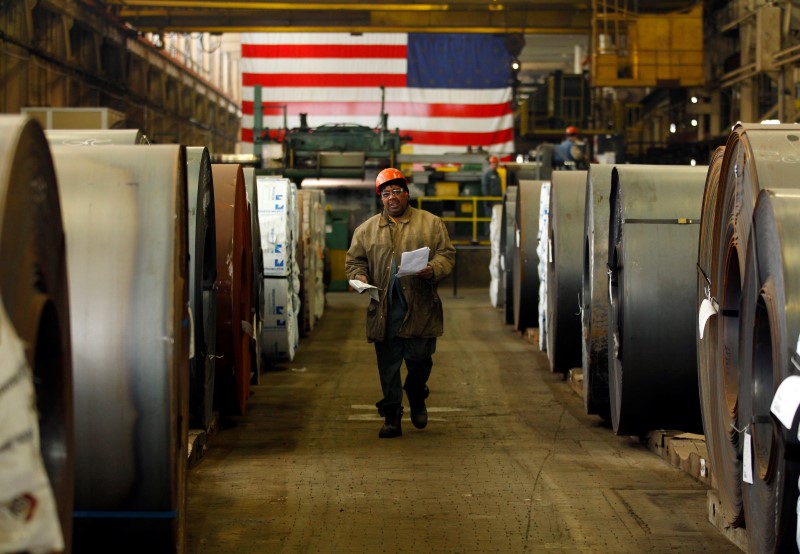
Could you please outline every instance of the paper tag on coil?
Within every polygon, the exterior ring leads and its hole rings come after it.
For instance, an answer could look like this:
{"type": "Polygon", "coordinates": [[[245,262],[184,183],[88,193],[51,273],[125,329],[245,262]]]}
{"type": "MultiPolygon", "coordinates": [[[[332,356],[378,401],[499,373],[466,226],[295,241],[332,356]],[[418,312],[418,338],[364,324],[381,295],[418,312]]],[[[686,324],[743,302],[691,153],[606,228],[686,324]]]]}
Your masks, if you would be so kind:
{"type": "Polygon", "coordinates": [[[771,404],[770,410],[787,429],[791,429],[794,418],[800,404],[800,376],[792,375],[785,379],[779,386],[775,394],[771,404]]]}
{"type": "Polygon", "coordinates": [[[548,261],[549,263],[553,263],[553,243],[552,239],[548,239],[548,261]]]}
{"type": "Polygon", "coordinates": [[[699,325],[699,338],[703,340],[705,327],[708,320],[711,316],[716,315],[718,311],[714,304],[706,297],[701,303],[698,319],[699,325]]]}
{"type": "Polygon", "coordinates": [[[744,434],[743,450],[742,479],[744,483],[753,484],[752,461],[752,451],[751,436],[749,432],[745,431],[744,434]]]}

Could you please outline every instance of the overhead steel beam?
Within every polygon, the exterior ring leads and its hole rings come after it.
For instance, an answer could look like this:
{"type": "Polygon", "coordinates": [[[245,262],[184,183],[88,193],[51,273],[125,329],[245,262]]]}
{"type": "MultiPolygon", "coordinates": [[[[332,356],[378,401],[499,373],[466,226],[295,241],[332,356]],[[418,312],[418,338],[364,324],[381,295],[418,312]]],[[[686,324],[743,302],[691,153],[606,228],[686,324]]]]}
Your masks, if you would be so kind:
{"type": "Polygon", "coordinates": [[[258,31],[321,32],[442,32],[571,34],[589,32],[591,15],[589,9],[543,8],[528,4],[494,5],[486,6],[442,4],[384,4],[324,3],[288,5],[268,2],[220,2],[216,0],[205,0],[198,2],[178,2],[167,0],[134,0],[118,4],[119,0],[112,0],[115,13],[141,31],[156,32],[167,30],[177,32],[254,32],[258,31]]]}

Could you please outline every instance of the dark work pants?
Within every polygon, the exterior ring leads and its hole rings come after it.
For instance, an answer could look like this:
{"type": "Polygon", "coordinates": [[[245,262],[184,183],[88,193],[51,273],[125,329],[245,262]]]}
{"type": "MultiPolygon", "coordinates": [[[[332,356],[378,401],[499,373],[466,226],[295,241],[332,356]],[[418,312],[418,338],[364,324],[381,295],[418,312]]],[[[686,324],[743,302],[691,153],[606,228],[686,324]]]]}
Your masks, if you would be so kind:
{"type": "Polygon", "coordinates": [[[395,408],[401,406],[404,388],[409,398],[426,399],[429,393],[426,385],[433,365],[432,358],[436,345],[436,338],[401,338],[396,336],[405,315],[406,309],[404,302],[391,302],[389,308],[386,340],[374,343],[376,352],[383,397],[376,405],[381,415],[385,415],[384,408],[395,408]],[[401,386],[401,366],[404,359],[406,363],[407,374],[404,386],[401,386]]]}

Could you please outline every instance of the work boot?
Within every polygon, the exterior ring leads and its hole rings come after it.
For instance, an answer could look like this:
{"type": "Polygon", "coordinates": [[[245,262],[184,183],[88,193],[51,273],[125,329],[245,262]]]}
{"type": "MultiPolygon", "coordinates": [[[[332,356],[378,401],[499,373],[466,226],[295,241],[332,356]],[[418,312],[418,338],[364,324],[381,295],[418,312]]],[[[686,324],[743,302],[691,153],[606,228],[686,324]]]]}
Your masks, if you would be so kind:
{"type": "Polygon", "coordinates": [[[385,415],[384,424],[379,432],[379,438],[394,438],[402,435],[401,422],[403,411],[403,406],[394,407],[382,408],[385,415]]]}
{"type": "Polygon", "coordinates": [[[409,398],[410,412],[410,416],[412,423],[416,428],[421,429],[426,428],[428,421],[427,411],[424,397],[420,397],[418,398],[409,398]]]}

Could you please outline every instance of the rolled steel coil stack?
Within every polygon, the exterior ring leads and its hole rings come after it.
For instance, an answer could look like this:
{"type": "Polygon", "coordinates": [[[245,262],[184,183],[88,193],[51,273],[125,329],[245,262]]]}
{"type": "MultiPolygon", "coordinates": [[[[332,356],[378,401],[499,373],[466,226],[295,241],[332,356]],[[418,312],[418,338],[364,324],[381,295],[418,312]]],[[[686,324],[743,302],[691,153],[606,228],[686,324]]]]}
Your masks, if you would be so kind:
{"type": "Polygon", "coordinates": [[[261,277],[264,293],[262,309],[263,325],[260,336],[261,352],[269,361],[293,360],[299,337],[297,300],[299,295],[295,288],[297,281],[295,277],[297,264],[297,241],[295,236],[297,211],[294,202],[297,197],[295,185],[288,180],[265,177],[257,177],[257,188],[262,254],[264,261],[261,277]]]}
{"type": "Polygon", "coordinates": [[[515,212],[515,222],[514,235],[516,239],[516,248],[514,252],[513,271],[514,328],[519,331],[524,331],[528,328],[537,326],[536,308],[539,296],[539,276],[538,272],[539,258],[536,250],[538,245],[539,225],[538,210],[543,181],[530,181],[524,180],[519,182],[515,212]]]}
{"type": "Polygon", "coordinates": [[[0,467],[0,517],[4,522],[0,531],[2,550],[12,552],[47,552],[69,550],[71,544],[74,485],[73,412],[73,388],[66,250],[59,195],[52,160],[44,134],[37,122],[22,116],[2,115],[0,119],[0,467]]]}
{"type": "Polygon", "coordinates": [[[52,145],[89,146],[124,145],[149,144],[148,140],[141,130],[135,129],[79,129],[75,130],[53,129],[48,129],[44,131],[48,141],[52,145]]]}
{"type": "Polygon", "coordinates": [[[242,167],[237,164],[212,164],[215,205],[217,263],[216,307],[217,313],[216,342],[217,354],[215,373],[215,405],[224,415],[241,415],[245,413],[250,390],[251,373],[252,297],[253,288],[251,222],[242,167]]]}
{"type": "Polygon", "coordinates": [[[51,146],[59,186],[67,244],[75,409],[75,527],[73,551],[91,551],[100,544],[115,545],[113,549],[182,551],[185,516],[185,488],[189,344],[186,158],[184,148],[178,145],[97,147],[51,146]]]}
{"type": "Polygon", "coordinates": [[[506,189],[503,202],[500,242],[501,246],[502,288],[504,315],[506,324],[514,324],[514,298],[513,291],[514,281],[513,262],[517,246],[515,229],[516,203],[518,192],[518,186],[511,186],[506,189]]]}
{"type": "Polygon", "coordinates": [[[588,171],[586,188],[584,223],[583,264],[581,304],[582,344],[581,354],[582,358],[584,404],[587,414],[596,414],[604,419],[610,420],[608,369],[608,313],[609,307],[607,261],[608,257],[609,203],[613,165],[593,164],[588,171]]]}
{"type": "Polygon", "coordinates": [[[312,190],[311,217],[310,221],[312,225],[311,231],[313,248],[315,252],[315,262],[314,273],[315,291],[314,316],[317,321],[321,319],[324,313],[325,301],[324,266],[326,242],[326,222],[325,215],[326,199],[324,190],[312,190]]]}
{"type": "Polygon", "coordinates": [[[547,237],[547,230],[549,223],[551,182],[547,181],[542,183],[540,195],[538,222],[538,228],[536,252],[538,257],[537,273],[539,280],[538,305],[537,304],[539,335],[539,349],[546,352],[547,346],[547,264],[549,250],[549,243],[547,237]]]}
{"type": "Polygon", "coordinates": [[[251,371],[253,375],[252,383],[259,384],[262,372],[262,361],[260,336],[263,322],[262,308],[264,299],[264,283],[263,279],[264,267],[261,239],[262,234],[259,223],[259,207],[256,181],[255,168],[244,166],[243,171],[248,202],[248,211],[250,215],[251,228],[252,276],[252,307],[251,324],[252,328],[251,341],[251,371]]]}
{"type": "Polygon", "coordinates": [[[702,429],[698,386],[696,345],[694,337],[694,303],[696,251],[690,245],[697,244],[702,197],[706,173],[706,167],[648,166],[616,166],[612,173],[608,256],[610,301],[609,318],[609,389],[612,424],[617,434],[636,434],[659,428],[698,431],[702,429]]]}
{"type": "Polygon", "coordinates": [[[546,240],[548,250],[547,267],[547,350],[551,371],[564,373],[581,364],[581,352],[577,347],[581,341],[580,300],[583,268],[582,259],[577,253],[581,252],[583,240],[587,171],[558,171],[553,173],[550,190],[546,240]]]}
{"type": "Polygon", "coordinates": [[[791,290],[776,290],[796,281],[792,250],[787,243],[797,217],[790,207],[793,188],[800,188],[795,172],[800,136],[795,125],[736,124],[723,151],[717,152],[706,182],[703,229],[698,249],[696,299],[699,321],[697,332],[699,374],[706,439],[724,516],[731,525],[746,527],[751,552],[794,551],[794,531],[796,523],[797,474],[777,423],[770,419],[769,406],[782,379],[790,373],[789,354],[797,339],[784,335],[790,323],[791,290]],[[743,482],[747,473],[752,474],[752,482],[743,482]],[[743,460],[753,460],[747,469],[743,460]],[[756,208],[756,197],[764,205],[756,208]],[[786,304],[775,304],[781,296],[786,304]]]}
{"type": "Polygon", "coordinates": [[[503,207],[501,204],[492,205],[492,212],[490,224],[490,258],[489,267],[490,281],[489,290],[490,302],[493,307],[499,307],[503,302],[503,288],[502,279],[503,279],[501,242],[502,215],[503,207]]]}
{"type": "Polygon", "coordinates": [[[190,356],[189,405],[190,423],[194,428],[208,429],[212,419],[216,353],[216,301],[214,289],[217,275],[215,210],[214,193],[211,166],[208,150],[204,147],[187,147],[187,171],[189,274],[189,300],[192,328],[192,340],[190,344],[190,356]]]}
{"type": "Polygon", "coordinates": [[[299,235],[297,243],[300,272],[301,276],[299,326],[301,336],[306,336],[311,333],[317,320],[321,317],[324,311],[324,281],[325,213],[324,214],[325,196],[323,190],[298,190],[299,235]]]}
{"type": "MultiPolygon", "coordinates": [[[[750,552],[797,552],[798,480],[800,469],[797,403],[792,412],[792,395],[782,399],[777,396],[779,386],[788,378],[800,382],[800,263],[800,188],[793,190],[762,190],[758,195],[747,250],[746,265],[742,291],[740,336],[739,419],[750,423],[743,430],[744,460],[752,462],[743,468],[743,475],[750,473],[750,479],[742,484],[744,516],[750,552]],[[782,424],[774,416],[781,413],[774,401],[786,403],[782,424]]],[[[793,161],[784,164],[784,178],[798,180],[793,161]]],[[[790,159],[792,149],[784,148],[785,160],[790,159]]],[[[782,172],[775,168],[774,177],[782,172]]]]}

